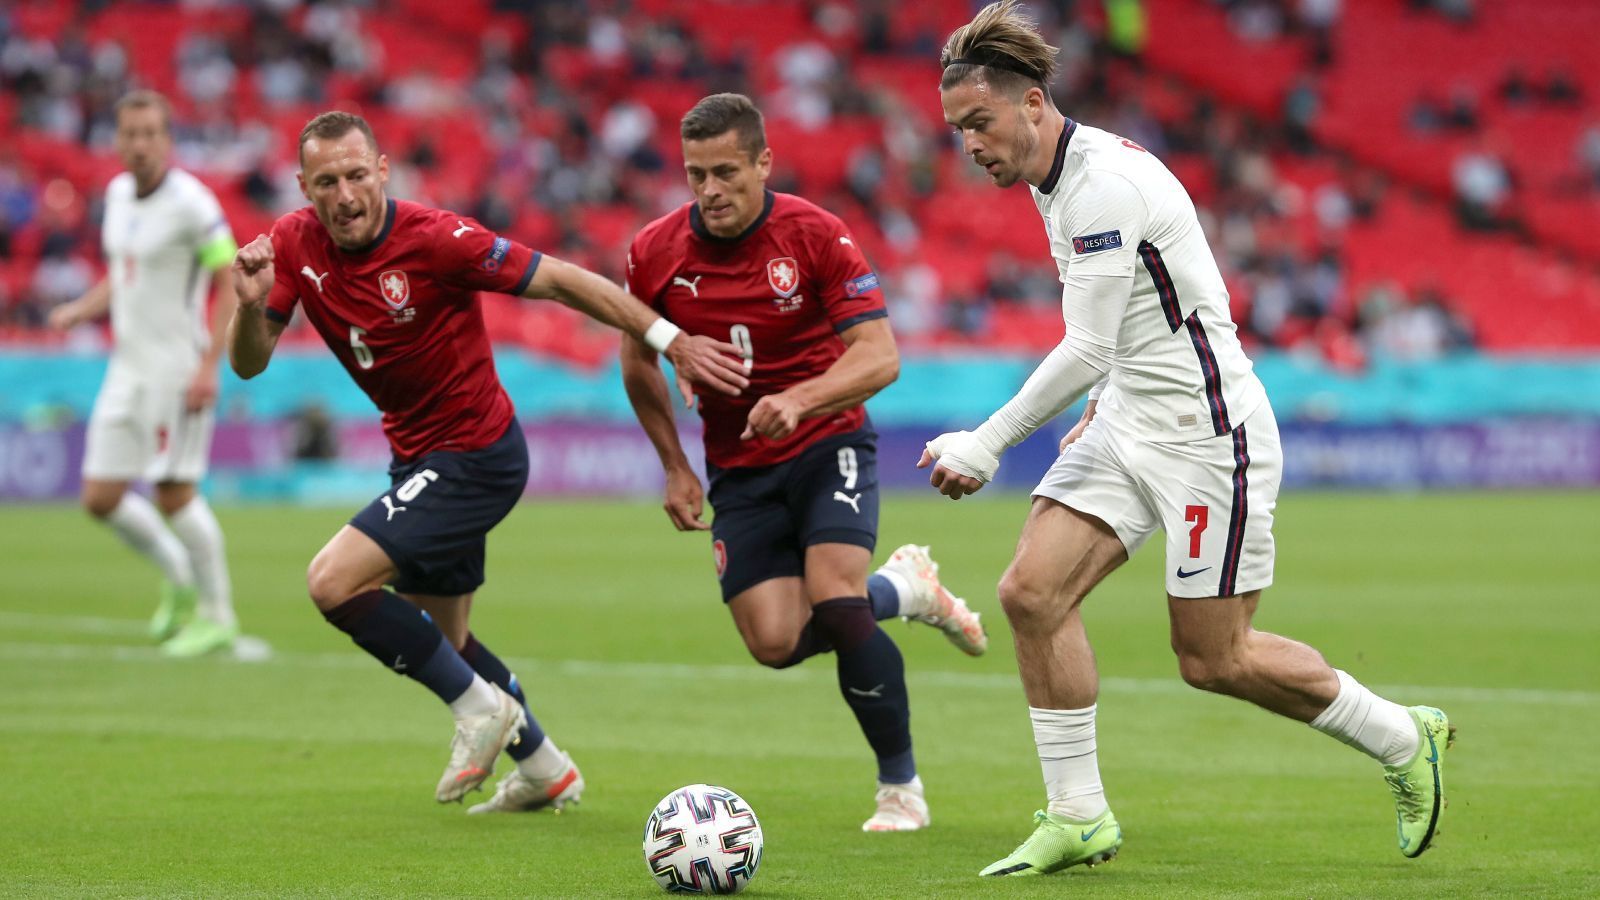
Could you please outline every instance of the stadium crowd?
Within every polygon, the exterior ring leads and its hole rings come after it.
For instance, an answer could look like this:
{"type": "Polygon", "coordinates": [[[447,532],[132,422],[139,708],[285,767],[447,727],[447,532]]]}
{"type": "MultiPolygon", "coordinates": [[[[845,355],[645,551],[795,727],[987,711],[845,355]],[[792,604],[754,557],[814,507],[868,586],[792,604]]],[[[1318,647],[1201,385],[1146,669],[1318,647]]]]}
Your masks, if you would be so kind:
{"type": "MultiPolygon", "coordinates": [[[[667,0],[589,5],[473,0],[443,16],[422,3],[275,0],[257,4],[140,5],[144,20],[95,3],[25,5],[0,12],[0,116],[13,136],[0,151],[0,328],[12,343],[55,340],[39,330],[50,307],[78,295],[98,277],[98,195],[110,173],[111,104],[130,86],[151,86],[173,95],[178,161],[213,185],[242,241],[303,202],[295,183],[294,135],[309,116],[328,105],[358,108],[372,120],[392,162],[394,194],[459,210],[531,244],[620,278],[626,240],[640,224],[689,198],[678,170],[677,116],[705,92],[748,92],[764,106],[777,159],[774,188],[802,193],[855,223],[889,293],[897,330],[907,345],[1036,349],[1054,343],[1059,286],[1028,196],[982,194],[981,173],[954,154],[936,102],[936,47],[967,10],[960,2],[935,2],[915,21],[893,14],[891,2],[685,3],[667,0]]],[[[1337,0],[1226,3],[1229,26],[1254,41],[1290,34],[1314,47],[1275,117],[1213,99],[1147,64],[1148,9],[1137,0],[1055,0],[1032,7],[1063,54],[1055,98],[1071,116],[1131,138],[1165,159],[1192,191],[1233,295],[1236,316],[1250,343],[1306,351],[1341,366],[1358,367],[1375,354],[1421,359],[1474,345],[1477,323],[1458,309],[1448,285],[1424,279],[1351,278],[1344,250],[1349,230],[1373,219],[1400,189],[1378,169],[1329,152],[1316,135],[1319,67],[1326,65],[1342,7],[1337,0]]],[[[561,310],[525,310],[507,301],[488,310],[497,337],[585,363],[611,355],[612,342],[561,310]]],[[[1463,219],[1491,228],[1509,201],[1491,147],[1456,163],[1463,219]]],[[[1446,128],[1471,105],[1418,97],[1417,127],[1446,128]]],[[[1600,126],[1593,126],[1576,151],[1600,185],[1600,126]]],[[[1545,103],[1552,83],[1524,77],[1504,89],[1545,103]]],[[[1438,2],[1443,14],[1471,16],[1471,4],[1438,2]]],[[[95,343],[89,329],[66,340],[95,343]]]]}

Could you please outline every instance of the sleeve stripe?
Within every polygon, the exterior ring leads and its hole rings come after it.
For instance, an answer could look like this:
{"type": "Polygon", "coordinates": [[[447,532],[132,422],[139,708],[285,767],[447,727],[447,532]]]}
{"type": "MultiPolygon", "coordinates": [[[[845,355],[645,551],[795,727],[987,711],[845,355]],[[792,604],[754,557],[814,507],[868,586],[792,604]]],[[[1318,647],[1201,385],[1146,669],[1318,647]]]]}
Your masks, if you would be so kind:
{"type": "Polygon", "coordinates": [[[543,254],[538,251],[534,251],[527,268],[511,293],[518,296],[522,295],[532,280],[538,267],[542,260],[543,254]]]}
{"type": "Polygon", "coordinates": [[[841,333],[856,325],[864,322],[887,317],[888,313],[886,308],[878,308],[852,316],[835,324],[834,329],[836,333],[841,333]]]}
{"type": "Polygon", "coordinates": [[[290,320],[291,316],[268,306],[264,313],[265,317],[272,321],[282,324],[287,324],[290,320]]]}

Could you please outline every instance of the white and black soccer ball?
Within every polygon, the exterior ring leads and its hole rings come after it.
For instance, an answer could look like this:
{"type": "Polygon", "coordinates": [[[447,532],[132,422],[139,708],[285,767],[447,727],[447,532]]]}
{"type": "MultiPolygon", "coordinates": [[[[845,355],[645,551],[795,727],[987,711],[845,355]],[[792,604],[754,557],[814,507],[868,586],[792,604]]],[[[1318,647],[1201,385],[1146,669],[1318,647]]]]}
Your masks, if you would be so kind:
{"type": "Polygon", "coordinates": [[[733,894],[743,890],[755,876],[762,858],[764,842],[759,821],[750,806],[733,791],[717,786],[694,784],[672,791],[655,806],[644,827],[643,856],[655,880],[669,892],[733,894]]]}

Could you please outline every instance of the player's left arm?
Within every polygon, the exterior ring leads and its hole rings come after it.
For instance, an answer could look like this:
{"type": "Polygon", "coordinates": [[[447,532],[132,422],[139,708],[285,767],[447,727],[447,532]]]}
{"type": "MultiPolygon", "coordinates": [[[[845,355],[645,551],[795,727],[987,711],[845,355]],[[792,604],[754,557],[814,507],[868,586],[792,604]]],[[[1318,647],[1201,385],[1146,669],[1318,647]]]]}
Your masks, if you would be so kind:
{"type": "Polygon", "coordinates": [[[860,322],[841,332],[840,336],[847,346],[845,352],[822,375],[795,384],[781,392],[763,396],[750,411],[742,439],[749,439],[759,434],[773,440],[783,440],[793,433],[801,420],[830,414],[858,406],[895,380],[899,372],[899,355],[887,317],[881,317],[860,322]]]}
{"type": "Polygon", "coordinates": [[[928,442],[917,467],[933,466],[929,483],[952,500],[977,491],[994,477],[1001,455],[1065,410],[1105,378],[1114,363],[1119,330],[1133,289],[1136,248],[1143,238],[1147,215],[1142,195],[1124,176],[1101,173],[1082,202],[1081,210],[1065,224],[1076,237],[1063,282],[1064,336],[1012,399],[975,430],[946,433],[928,442]]]}
{"type": "Polygon", "coordinates": [[[198,263],[211,272],[213,280],[213,299],[209,329],[210,339],[199,366],[186,392],[185,405],[190,413],[215,405],[219,390],[219,362],[228,342],[228,328],[238,304],[234,283],[232,261],[239,247],[225,222],[220,222],[198,251],[198,263]]]}

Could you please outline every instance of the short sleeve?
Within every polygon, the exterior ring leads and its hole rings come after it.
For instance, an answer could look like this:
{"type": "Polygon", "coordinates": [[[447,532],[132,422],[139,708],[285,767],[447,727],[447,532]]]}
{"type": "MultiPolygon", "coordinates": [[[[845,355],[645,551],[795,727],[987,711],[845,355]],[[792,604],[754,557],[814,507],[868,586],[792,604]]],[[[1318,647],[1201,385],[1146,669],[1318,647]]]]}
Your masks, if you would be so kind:
{"type": "Polygon", "coordinates": [[[197,182],[188,205],[192,232],[195,238],[196,257],[201,266],[211,272],[230,264],[238,248],[237,243],[221,207],[214,194],[203,184],[197,182]]]}
{"type": "Polygon", "coordinates": [[[1133,276],[1137,262],[1139,245],[1144,239],[1148,217],[1147,206],[1138,189],[1125,177],[1119,174],[1091,169],[1065,212],[1065,221],[1056,223],[1062,230],[1070,249],[1066,270],[1068,275],[1088,276],[1092,275],[1133,276]]]}
{"type": "Polygon", "coordinates": [[[656,286],[648,262],[652,257],[644,247],[643,232],[633,238],[626,256],[624,272],[624,289],[658,313],[663,312],[660,290],[656,286]]]}
{"type": "Polygon", "coordinates": [[[835,222],[832,228],[825,232],[824,243],[815,250],[819,267],[818,286],[821,301],[835,332],[840,334],[859,323],[888,316],[878,278],[853,238],[841,223],[835,222]]]}
{"type": "Polygon", "coordinates": [[[274,252],[274,284],[267,299],[265,315],[269,320],[286,325],[291,320],[299,299],[298,288],[295,279],[298,274],[292,257],[288,252],[287,228],[280,223],[273,230],[270,236],[274,252]]]}
{"type": "Polygon", "coordinates": [[[509,238],[496,234],[471,218],[442,214],[432,226],[436,233],[432,238],[438,277],[446,283],[470,290],[519,295],[528,287],[543,255],[509,238]]]}

